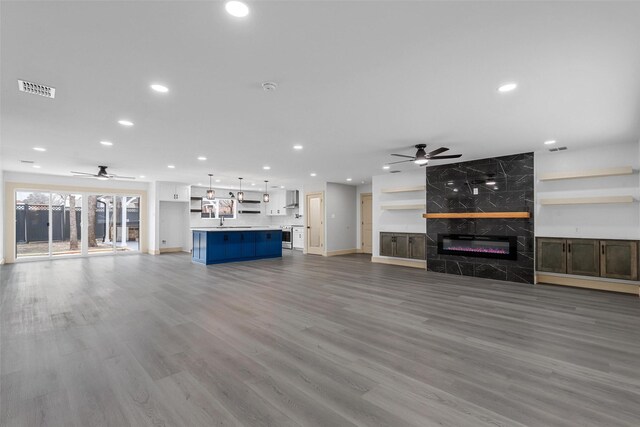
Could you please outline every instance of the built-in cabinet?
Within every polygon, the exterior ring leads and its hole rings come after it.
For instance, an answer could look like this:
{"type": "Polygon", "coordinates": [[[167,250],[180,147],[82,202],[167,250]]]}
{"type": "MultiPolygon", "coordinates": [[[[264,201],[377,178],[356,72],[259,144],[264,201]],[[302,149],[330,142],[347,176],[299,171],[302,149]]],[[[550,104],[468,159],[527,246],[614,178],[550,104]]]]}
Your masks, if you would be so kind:
{"type": "Polygon", "coordinates": [[[625,240],[572,239],[554,238],[537,238],[537,271],[556,273],[630,280],[638,280],[638,242],[625,240]]]}
{"type": "Polygon", "coordinates": [[[184,184],[171,182],[157,182],[157,196],[159,201],[165,201],[188,202],[190,201],[190,195],[189,186],[184,184]]]}
{"type": "Polygon", "coordinates": [[[287,203],[287,199],[286,190],[273,190],[269,192],[269,202],[266,203],[266,216],[282,216],[287,215],[287,211],[285,207],[287,203]]]}
{"type": "Polygon", "coordinates": [[[304,249],[304,234],[305,228],[302,226],[293,226],[292,231],[292,247],[295,249],[304,249]]]}
{"type": "Polygon", "coordinates": [[[411,259],[424,260],[426,259],[425,250],[426,239],[424,234],[416,233],[402,233],[380,232],[380,256],[394,257],[411,259]]]}

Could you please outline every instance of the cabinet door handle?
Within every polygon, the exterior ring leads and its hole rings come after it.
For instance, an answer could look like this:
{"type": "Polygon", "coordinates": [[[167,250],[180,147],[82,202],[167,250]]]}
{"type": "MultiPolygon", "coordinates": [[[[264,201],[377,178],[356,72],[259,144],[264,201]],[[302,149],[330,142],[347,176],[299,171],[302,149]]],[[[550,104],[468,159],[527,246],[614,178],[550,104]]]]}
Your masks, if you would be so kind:
{"type": "Polygon", "coordinates": [[[228,241],[228,235],[224,235],[224,241],[228,241]]]}
{"type": "Polygon", "coordinates": [[[563,243],[562,247],[562,251],[564,254],[565,250],[565,243],[563,243]]]}
{"type": "Polygon", "coordinates": [[[568,243],[568,253],[571,253],[571,243],[568,243]]]}
{"type": "Polygon", "coordinates": [[[605,255],[605,244],[601,244],[602,255],[605,255]]]}

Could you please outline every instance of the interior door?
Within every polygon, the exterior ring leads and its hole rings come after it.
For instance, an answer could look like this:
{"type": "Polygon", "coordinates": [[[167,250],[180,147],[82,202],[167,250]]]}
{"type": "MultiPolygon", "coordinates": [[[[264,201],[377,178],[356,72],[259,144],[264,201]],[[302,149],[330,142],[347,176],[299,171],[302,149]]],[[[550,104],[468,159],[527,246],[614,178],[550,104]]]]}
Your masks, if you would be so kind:
{"type": "Polygon", "coordinates": [[[306,195],[307,229],[307,253],[321,255],[324,253],[324,210],[323,197],[322,193],[315,193],[306,195]]]}
{"type": "Polygon", "coordinates": [[[361,200],[361,249],[363,253],[372,254],[372,194],[363,194],[361,200]]]}

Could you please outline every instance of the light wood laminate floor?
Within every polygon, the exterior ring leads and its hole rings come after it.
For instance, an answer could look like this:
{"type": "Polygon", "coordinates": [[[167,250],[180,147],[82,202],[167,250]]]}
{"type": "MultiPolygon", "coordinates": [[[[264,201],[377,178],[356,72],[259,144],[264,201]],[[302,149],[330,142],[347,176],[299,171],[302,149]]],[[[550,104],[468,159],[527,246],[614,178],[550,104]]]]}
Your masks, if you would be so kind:
{"type": "Polygon", "coordinates": [[[193,265],[187,255],[97,257],[1,266],[1,320],[0,425],[5,426],[201,426],[224,425],[267,426],[434,426],[640,426],[640,300],[633,296],[548,286],[533,286],[429,273],[421,270],[370,263],[365,255],[326,258],[287,252],[282,259],[209,266],[193,265]]]}

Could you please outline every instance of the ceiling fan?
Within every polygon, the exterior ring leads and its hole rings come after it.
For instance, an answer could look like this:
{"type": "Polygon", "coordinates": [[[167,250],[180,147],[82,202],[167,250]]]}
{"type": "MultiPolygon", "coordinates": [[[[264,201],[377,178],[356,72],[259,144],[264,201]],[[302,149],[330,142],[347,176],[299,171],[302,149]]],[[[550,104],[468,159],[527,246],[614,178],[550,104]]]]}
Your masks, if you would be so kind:
{"type": "Polygon", "coordinates": [[[96,178],[100,180],[119,179],[135,179],[135,177],[122,176],[118,175],[112,174],[107,173],[107,166],[98,166],[99,169],[97,174],[82,172],[70,171],[76,176],[88,177],[96,178]]]}
{"type": "Polygon", "coordinates": [[[428,153],[425,152],[426,144],[418,144],[414,146],[417,150],[415,156],[411,156],[399,154],[391,154],[392,156],[408,158],[410,160],[404,160],[396,162],[388,163],[390,165],[400,163],[409,162],[413,161],[416,165],[424,166],[431,160],[449,159],[458,158],[462,156],[461,154],[451,155],[446,155],[440,156],[439,154],[449,150],[449,148],[443,147],[439,148],[428,153]]]}

